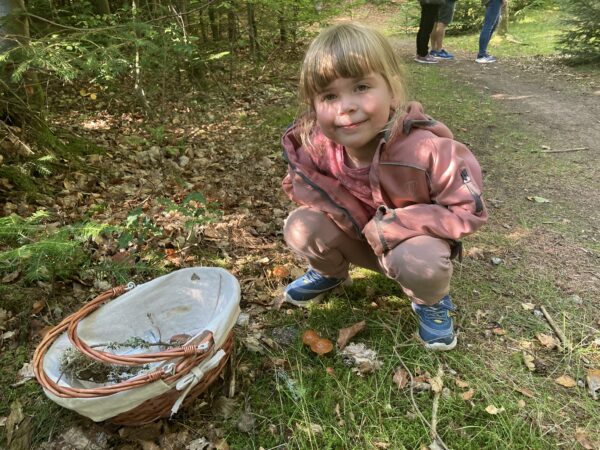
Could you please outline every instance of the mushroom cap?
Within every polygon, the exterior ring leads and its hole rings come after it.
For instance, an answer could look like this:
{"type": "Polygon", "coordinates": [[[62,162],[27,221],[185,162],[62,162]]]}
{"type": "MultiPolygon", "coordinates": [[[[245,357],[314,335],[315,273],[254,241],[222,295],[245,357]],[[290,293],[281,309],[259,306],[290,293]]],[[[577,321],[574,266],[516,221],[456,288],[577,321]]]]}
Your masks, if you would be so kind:
{"type": "Polygon", "coordinates": [[[322,355],[331,352],[333,349],[333,343],[329,339],[323,338],[319,338],[312,343],[310,347],[312,351],[320,355],[322,355]]]}
{"type": "Polygon", "coordinates": [[[306,345],[310,345],[321,337],[319,335],[315,330],[309,329],[304,332],[302,338],[302,342],[306,345]]]}

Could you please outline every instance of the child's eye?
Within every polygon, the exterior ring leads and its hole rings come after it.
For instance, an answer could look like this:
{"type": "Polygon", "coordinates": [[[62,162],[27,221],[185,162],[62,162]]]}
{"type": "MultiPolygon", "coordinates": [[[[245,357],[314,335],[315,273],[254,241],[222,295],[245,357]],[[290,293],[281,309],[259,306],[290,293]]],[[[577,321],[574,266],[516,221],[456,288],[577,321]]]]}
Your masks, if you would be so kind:
{"type": "Polygon", "coordinates": [[[329,94],[324,94],[321,96],[321,100],[327,102],[335,100],[336,98],[335,94],[327,93],[329,94]]]}
{"type": "Polygon", "coordinates": [[[358,92],[362,92],[367,90],[369,89],[369,85],[365,84],[360,84],[358,85],[357,85],[356,89],[358,92]]]}

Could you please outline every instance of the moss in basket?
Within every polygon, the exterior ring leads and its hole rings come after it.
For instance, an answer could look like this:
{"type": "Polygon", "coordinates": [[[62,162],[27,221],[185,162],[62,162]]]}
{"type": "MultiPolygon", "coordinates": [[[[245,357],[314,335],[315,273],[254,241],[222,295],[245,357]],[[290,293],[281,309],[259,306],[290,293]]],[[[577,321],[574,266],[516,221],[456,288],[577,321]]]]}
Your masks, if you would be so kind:
{"type": "Polygon", "coordinates": [[[107,364],[91,359],[74,348],[69,348],[62,353],[60,366],[61,372],[60,378],[64,377],[69,380],[78,379],[76,380],[87,381],[98,383],[117,383],[134,377],[149,369],[149,365],[134,366],[130,366],[107,364]]]}

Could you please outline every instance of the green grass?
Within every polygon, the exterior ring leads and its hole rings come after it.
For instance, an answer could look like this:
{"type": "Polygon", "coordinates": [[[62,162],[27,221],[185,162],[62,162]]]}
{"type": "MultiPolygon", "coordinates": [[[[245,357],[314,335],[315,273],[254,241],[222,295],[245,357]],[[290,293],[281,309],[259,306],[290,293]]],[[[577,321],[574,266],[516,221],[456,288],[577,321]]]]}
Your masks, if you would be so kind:
{"type": "MultiPolygon", "coordinates": [[[[504,36],[495,33],[488,47],[491,53],[496,56],[504,57],[548,56],[557,54],[557,45],[560,34],[561,20],[561,11],[557,8],[552,9],[528,11],[526,15],[510,19],[508,35],[504,36]]],[[[455,48],[477,52],[478,46],[479,34],[472,34],[461,36],[455,36],[448,34],[444,41],[447,48],[455,48]]]]}

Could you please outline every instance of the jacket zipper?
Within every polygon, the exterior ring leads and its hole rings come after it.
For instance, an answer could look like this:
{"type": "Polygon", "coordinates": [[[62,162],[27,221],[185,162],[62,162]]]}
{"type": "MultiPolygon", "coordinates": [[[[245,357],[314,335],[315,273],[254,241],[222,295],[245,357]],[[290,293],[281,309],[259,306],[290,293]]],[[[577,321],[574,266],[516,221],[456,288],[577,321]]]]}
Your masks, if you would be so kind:
{"type": "Polygon", "coordinates": [[[475,214],[480,214],[483,210],[483,203],[480,195],[472,188],[471,183],[471,179],[466,168],[462,168],[460,172],[461,177],[463,181],[463,183],[467,188],[471,194],[475,202],[475,214]]]}

